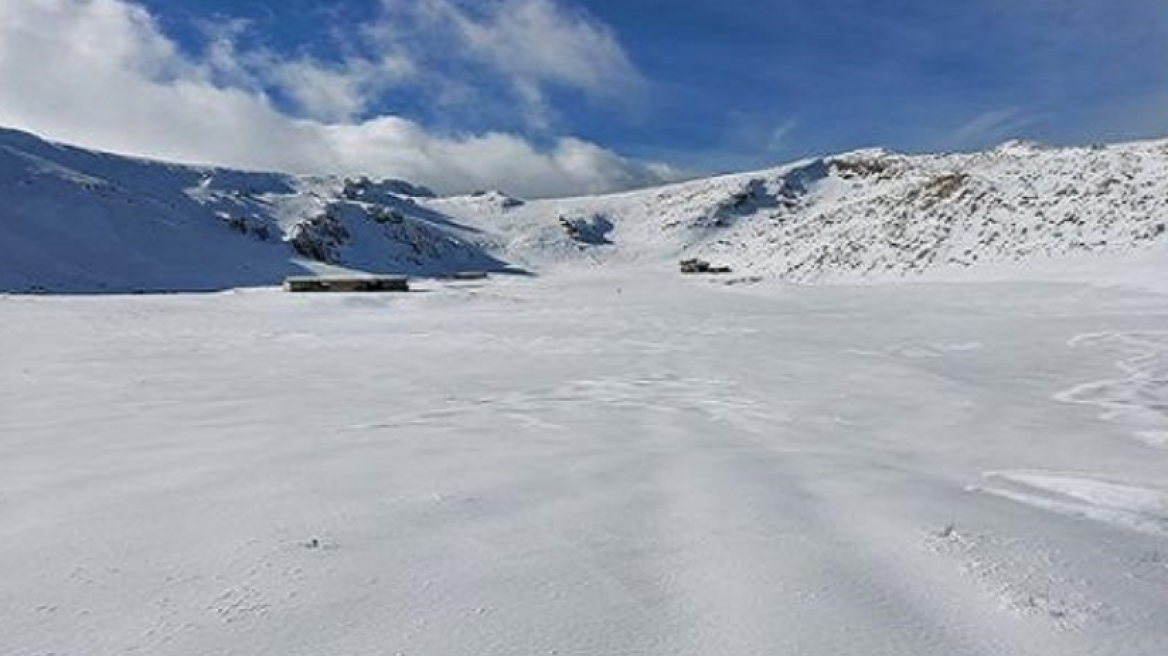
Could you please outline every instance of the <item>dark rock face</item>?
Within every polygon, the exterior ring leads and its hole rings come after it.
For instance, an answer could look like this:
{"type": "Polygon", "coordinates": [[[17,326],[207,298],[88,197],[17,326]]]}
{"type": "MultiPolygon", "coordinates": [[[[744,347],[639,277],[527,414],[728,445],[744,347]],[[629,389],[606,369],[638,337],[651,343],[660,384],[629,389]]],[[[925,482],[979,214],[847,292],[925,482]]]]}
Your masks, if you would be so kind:
{"type": "Polygon", "coordinates": [[[573,240],[580,244],[594,246],[612,244],[609,235],[615,226],[610,219],[602,215],[597,214],[586,218],[570,218],[561,216],[558,221],[567,235],[573,240]]]}
{"type": "Polygon", "coordinates": [[[432,198],[437,197],[433,191],[423,186],[415,185],[405,181],[390,179],[375,181],[367,177],[345,179],[340,195],[346,200],[367,202],[384,203],[389,197],[398,196],[417,198],[432,198]]]}
{"type": "Polygon", "coordinates": [[[329,213],[325,213],[298,224],[292,230],[286,239],[295,252],[305,258],[320,262],[333,264],[340,263],[339,250],[350,238],[349,232],[340,221],[329,213]]]}
{"type": "Polygon", "coordinates": [[[727,274],[733,272],[730,266],[716,266],[707,261],[696,258],[682,260],[679,264],[680,272],[684,274],[727,274]]]}
{"type": "Polygon", "coordinates": [[[256,240],[265,242],[271,240],[271,230],[268,224],[263,220],[259,218],[246,216],[238,216],[222,213],[218,215],[225,226],[233,231],[245,236],[249,236],[256,240]]]}

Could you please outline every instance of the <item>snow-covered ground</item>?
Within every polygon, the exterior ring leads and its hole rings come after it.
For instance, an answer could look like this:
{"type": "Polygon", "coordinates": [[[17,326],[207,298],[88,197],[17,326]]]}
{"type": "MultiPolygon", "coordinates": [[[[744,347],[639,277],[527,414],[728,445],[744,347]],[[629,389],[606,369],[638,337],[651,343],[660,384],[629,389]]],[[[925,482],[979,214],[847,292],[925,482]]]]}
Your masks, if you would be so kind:
{"type": "Polygon", "coordinates": [[[767,654],[1150,656],[1168,652],[1168,297],[1147,289],[1011,279],[985,282],[809,287],[762,280],[680,278],[658,267],[567,267],[539,278],[499,277],[483,283],[422,283],[418,294],[298,296],[265,289],[203,295],[0,298],[0,655],[268,655],[767,654]]]}

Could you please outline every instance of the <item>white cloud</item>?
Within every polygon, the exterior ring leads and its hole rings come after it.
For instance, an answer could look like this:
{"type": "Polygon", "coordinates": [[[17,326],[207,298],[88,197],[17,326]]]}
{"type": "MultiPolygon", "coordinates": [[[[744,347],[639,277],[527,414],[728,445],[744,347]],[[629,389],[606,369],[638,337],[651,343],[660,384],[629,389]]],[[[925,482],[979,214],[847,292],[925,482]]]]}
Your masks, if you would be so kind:
{"type": "Polygon", "coordinates": [[[310,117],[325,121],[350,121],[364,114],[385,89],[415,73],[412,62],[407,58],[388,55],[378,62],[358,58],[348,59],[336,65],[321,62],[313,58],[305,57],[290,61],[271,61],[268,68],[273,82],[294,100],[298,107],[310,117]]]}
{"type": "Polygon", "coordinates": [[[326,122],[351,122],[365,115],[387,90],[413,77],[417,73],[415,61],[404,53],[385,52],[368,55],[346,54],[337,61],[323,61],[312,56],[302,55],[291,58],[262,47],[245,47],[240,45],[251,38],[251,24],[241,20],[228,20],[215,23],[202,23],[209,42],[201,60],[211,71],[215,80],[231,85],[242,86],[257,92],[269,91],[281,94],[304,117],[326,122]]]}
{"type": "Polygon", "coordinates": [[[630,89],[639,82],[638,75],[614,36],[607,28],[582,14],[572,14],[549,0],[504,0],[478,20],[459,10],[447,0],[428,0],[433,4],[441,6],[445,15],[458,30],[468,49],[518,81],[530,84],[555,83],[579,88],[590,94],[603,97],[620,88],[630,89]]]}
{"type": "MultiPolygon", "coordinates": [[[[531,196],[602,192],[657,182],[673,176],[668,170],[628,160],[595,145],[568,138],[552,139],[552,147],[541,150],[516,135],[492,133],[466,136],[439,136],[402,117],[378,116],[360,121],[378,92],[415,72],[414,62],[401,51],[385,50],[372,56],[348,57],[333,65],[305,57],[285,61],[268,52],[242,50],[229,29],[199,57],[183,54],[145,9],[129,0],[4,0],[4,17],[0,27],[0,124],[83,145],[158,158],[300,172],[364,173],[404,178],[451,192],[494,186],[531,196]],[[270,93],[287,93],[301,112],[293,115],[275,105],[270,93]]],[[[513,76],[539,86],[551,80],[589,88],[600,84],[553,53],[535,58],[543,63],[514,69],[513,76]]],[[[558,32],[564,39],[585,34],[583,49],[617,47],[609,33],[580,17],[576,28],[558,32]]],[[[547,0],[506,0],[498,6],[531,12],[526,25],[552,20],[547,0]]],[[[489,36],[475,32],[495,64],[502,67],[504,48],[489,36]]]]}
{"type": "Polygon", "coordinates": [[[610,29],[584,13],[567,8],[552,0],[495,0],[469,3],[462,0],[382,0],[383,13],[379,21],[365,32],[384,47],[405,49],[423,56],[429,52],[445,58],[454,57],[502,76],[508,83],[533,128],[548,128],[551,112],[546,99],[549,86],[577,90],[591,100],[635,108],[644,93],[644,81],[610,29]]]}
{"type": "MultiPolygon", "coordinates": [[[[461,189],[504,188],[525,195],[561,196],[582,193],[594,193],[643,186],[677,178],[679,173],[668,167],[632,162],[594,144],[571,138],[560,138],[548,151],[538,151],[526,141],[513,135],[496,133],[458,139],[436,139],[414,123],[395,117],[382,117],[357,125],[328,127],[328,139],[354,160],[371,163],[376,170],[410,171],[406,179],[423,181],[452,177],[457,179],[461,189]]],[[[339,170],[357,172],[346,162],[338,162],[339,170]]]]}

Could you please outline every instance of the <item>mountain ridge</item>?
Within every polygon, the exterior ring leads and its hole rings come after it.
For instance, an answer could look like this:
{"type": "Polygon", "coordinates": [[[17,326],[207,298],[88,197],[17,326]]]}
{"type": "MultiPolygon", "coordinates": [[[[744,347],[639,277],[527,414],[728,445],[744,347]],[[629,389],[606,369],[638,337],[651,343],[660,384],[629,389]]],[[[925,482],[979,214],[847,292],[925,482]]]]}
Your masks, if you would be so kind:
{"type": "Polygon", "coordinates": [[[203,290],[274,284],[291,273],[343,270],[437,276],[465,269],[540,271],[574,263],[664,266],[691,255],[721,261],[743,272],[802,282],[912,275],[934,270],[1091,253],[1123,253],[1163,244],[1168,222],[1168,140],[1073,148],[1052,148],[1016,141],[979,153],[911,155],[872,148],[805,160],[760,171],[731,174],[608,195],[528,201],[498,191],[443,197],[405,181],[333,176],[303,176],[173,164],[96,152],[47,141],[25,132],[0,130],[0,291],[100,292],[203,290]]]}

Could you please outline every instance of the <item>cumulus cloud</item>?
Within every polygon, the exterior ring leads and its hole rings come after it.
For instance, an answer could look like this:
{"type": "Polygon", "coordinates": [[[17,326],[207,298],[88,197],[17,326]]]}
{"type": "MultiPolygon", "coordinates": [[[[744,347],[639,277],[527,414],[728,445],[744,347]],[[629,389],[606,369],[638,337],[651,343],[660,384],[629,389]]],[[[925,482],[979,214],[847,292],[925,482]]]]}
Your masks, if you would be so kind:
{"type": "MultiPolygon", "coordinates": [[[[632,161],[593,144],[570,138],[552,138],[544,149],[515,134],[439,135],[404,117],[368,115],[379,94],[418,73],[417,63],[403,44],[327,62],[308,57],[282,58],[276,53],[240,48],[238,34],[247,27],[231,24],[198,55],[182,52],[146,9],[130,0],[6,0],[0,29],[0,125],[24,129],[85,146],[171,160],[301,172],[364,173],[408,179],[451,192],[494,186],[531,196],[595,193],[649,184],[676,177],[670,169],[632,161]]],[[[484,63],[504,72],[515,85],[565,84],[600,94],[604,76],[636,76],[612,35],[593,20],[565,12],[547,0],[507,0],[493,5],[490,13],[474,15],[444,0],[423,0],[424,10],[456,18],[457,39],[484,63]],[[520,65],[499,39],[512,27],[503,16],[518,17],[519,24],[550,29],[556,43],[525,42],[532,62],[520,65]],[[607,53],[594,68],[568,61],[568,54],[607,53]]],[[[387,0],[386,21],[395,14],[387,0]]]]}
{"type": "Polygon", "coordinates": [[[643,81],[611,30],[582,12],[569,10],[551,0],[498,0],[469,3],[457,0],[382,0],[383,18],[367,31],[376,41],[421,53],[433,51],[422,42],[443,44],[443,57],[455,56],[462,60],[497,72],[508,81],[515,96],[523,104],[530,123],[536,127],[546,127],[549,120],[545,89],[551,87],[574,88],[593,100],[633,105],[643,90],[643,81]]]}
{"type": "Polygon", "coordinates": [[[408,77],[414,73],[413,63],[407,58],[389,55],[378,61],[357,58],[347,59],[338,64],[325,63],[308,56],[289,61],[268,61],[265,65],[272,82],[293,100],[308,117],[324,121],[351,121],[360,117],[383,92],[400,80],[408,77]]]}
{"type": "Polygon", "coordinates": [[[241,86],[259,93],[269,92],[279,94],[303,117],[326,122],[352,122],[367,114],[385,92],[413,78],[418,72],[413,58],[402,52],[385,51],[367,55],[348,53],[331,62],[305,55],[290,57],[263,47],[245,47],[241,44],[249,40],[251,25],[246,21],[236,19],[201,24],[208,40],[200,61],[220,84],[241,86]]]}

